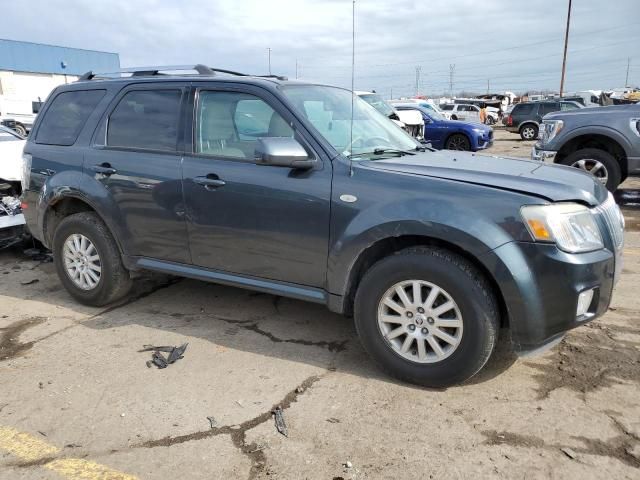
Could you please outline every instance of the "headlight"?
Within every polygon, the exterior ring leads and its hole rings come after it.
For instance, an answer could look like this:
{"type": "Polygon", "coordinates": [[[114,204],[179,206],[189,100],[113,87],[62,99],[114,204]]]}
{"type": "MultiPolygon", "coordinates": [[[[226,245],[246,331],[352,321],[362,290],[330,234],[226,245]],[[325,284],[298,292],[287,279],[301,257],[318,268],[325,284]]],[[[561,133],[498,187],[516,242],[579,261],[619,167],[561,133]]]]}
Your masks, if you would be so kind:
{"type": "Polygon", "coordinates": [[[539,131],[539,140],[544,144],[550,142],[563,128],[564,124],[562,120],[544,120],[542,126],[543,127],[539,131]]]}
{"type": "Polygon", "coordinates": [[[601,234],[590,209],[582,205],[574,203],[560,203],[548,205],[527,206],[521,207],[521,214],[533,239],[537,241],[555,243],[561,250],[572,253],[587,252],[603,248],[603,244],[601,234]]]}
{"type": "Polygon", "coordinates": [[[478,128],[473,128],[473,131],[479,134],[484,134],[485,132],[485,130],[478,128]]]}

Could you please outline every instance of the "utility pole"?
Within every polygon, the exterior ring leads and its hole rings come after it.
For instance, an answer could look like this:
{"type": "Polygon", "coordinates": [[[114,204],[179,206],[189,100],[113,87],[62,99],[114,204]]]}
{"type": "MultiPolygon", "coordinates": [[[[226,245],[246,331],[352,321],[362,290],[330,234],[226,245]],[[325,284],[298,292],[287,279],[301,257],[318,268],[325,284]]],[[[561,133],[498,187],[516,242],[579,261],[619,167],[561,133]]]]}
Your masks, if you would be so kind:
{"type": "Polygon", "coordinates": [[[628,60],[626,74],[625,87],[628,87],[629,85],[629,79],[630,61],[630,57],[628,57],[628,60]]]}
{"type": "Polygon", "coordinates": [[[453,97],[454,74],[455,72],[455,64],[450,64],[450,75],[449,82],[450,90],[449,92],[451,97],[453,97]]]}
{"type": "Polygon", "coordinates": [[[268,54],[268,72],[270,76],[271,74],[271,48],[269,47],[267,48],[268,54]]]}
{"type": "Polygon", "coordinates": [[[417,96],[419,95],[420,83],[420,78],[421,68],[420,66],[416,66],[415,69],[416,73],[415,86],[415,95],[417,96]]]}
{"type": "Polygon", "coordinates": [[[393,87],[390,87],[390,98],[392,101],[393,97],[393,87]]]}
{"type": "Polygon", "coordinates": [[[490,79],[487,79],[487,94],[491,93],[490,92],[490,79]]]}
{"type": "Polygon", "coordinates": [[[564,46],[564,50],[562,68],[560,89],[559,94],[560,98],[564,97],[563,96],[565,77],[566,63],[568,43],[571,10],[572,4],[572,0],[569,0],[568,5],[568,9],[566,27],[564,46]]]}
{"type": "Polygon", "coordinates": [[[295,64],[295,78],[298,79],[298,60],[296,57],[295,64]]]}

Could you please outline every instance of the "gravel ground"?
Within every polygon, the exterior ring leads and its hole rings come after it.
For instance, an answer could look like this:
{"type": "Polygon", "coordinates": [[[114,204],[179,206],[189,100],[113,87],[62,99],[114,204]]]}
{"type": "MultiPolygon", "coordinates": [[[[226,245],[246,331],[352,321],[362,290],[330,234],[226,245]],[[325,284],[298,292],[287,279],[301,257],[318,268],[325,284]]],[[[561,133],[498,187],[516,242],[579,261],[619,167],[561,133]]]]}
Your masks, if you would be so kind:
{"type": "MultiPolygon", "coordinates": [[[[189,280],[149,277],[137,280],[135,293],[121,304],[104,309],[86,308],[74,302],[61,287],[51,263],[30,260],[17,249],[0,253],[0,479],[78,479],[93,480],[250,478],[317,479],[607,478],[640,479],[640,295],[640,210],[626,209],[627,227],[624,268],[609,314],[569,333],[562,343],[539,358],[516,359],[504,348],[495,353],[487,367],[467,384],[441,391],[419,388],[391,380],[373,366],[358,343],[352,323],[318,305],[189,280]],[[145,366],[152,354],[139,351],[144,344],[177,345],[189,342],[184,358],[162,370],[145,366]],[[271,411],[281,405],[289,436],[277,432],[271,411]]],[[[495,146],[485,153],[527,157],[531,146],[516,135],[497,130],[495,146]]],[[[631,180],[624,188],[640,188],[638,180],[631,180]]]]}

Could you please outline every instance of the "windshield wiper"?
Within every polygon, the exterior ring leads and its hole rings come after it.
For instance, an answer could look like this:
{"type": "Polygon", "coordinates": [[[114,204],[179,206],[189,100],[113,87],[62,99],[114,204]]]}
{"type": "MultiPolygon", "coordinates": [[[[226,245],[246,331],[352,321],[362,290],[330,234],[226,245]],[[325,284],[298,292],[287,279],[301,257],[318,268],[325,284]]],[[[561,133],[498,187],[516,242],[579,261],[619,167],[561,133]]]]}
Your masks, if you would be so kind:
{"type": "Polygon", "coordinates": [[[350,158],[358,158],[368,156],[379,156],[387,154],[397,154],[398,156],[411,155],[415,155],[417,151],[425,151],[422,146],[418,146],[413,150],[406,150],[391,148],[377,148],[372,151],[366,152],[355,153],[347,156],[350,158]]]}

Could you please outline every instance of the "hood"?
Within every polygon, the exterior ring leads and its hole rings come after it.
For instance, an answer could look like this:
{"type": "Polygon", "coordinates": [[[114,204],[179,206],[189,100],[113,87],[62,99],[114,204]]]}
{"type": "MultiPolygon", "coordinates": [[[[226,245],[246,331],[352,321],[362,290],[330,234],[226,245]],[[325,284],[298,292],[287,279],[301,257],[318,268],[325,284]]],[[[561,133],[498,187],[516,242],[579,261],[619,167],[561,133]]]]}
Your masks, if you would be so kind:
{"type": "Polygon", "coordinates": [[[589,174],[574,168],[558,165],[552,165],[530,160],[479,155],[468,152],[439,151],[419,153],[415,155],[361,162],[367,168],[432,177],[487,186],[526,194],[552,201],[578,201],[593,206],[600,204],[607,198],[608,193],[605,187],[597,181],[589,174]]]}
{"type": "Polygon", "coordinates": [[[423,120],[421,112],[417,110],[397,110],[396,112],[400,120],[404,123],[408,125],[423,125],[423,120]]]}
{"type": "Polygon", "coordinates": [[[7,181],[21,181],[23,173],[22,152],[26,141],[22,140],[17,140],[13,141],[6,141],[0,142],[0,179],[7,181]]]}

